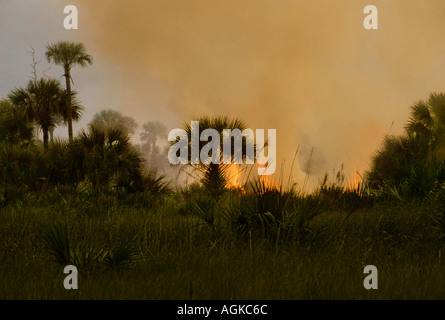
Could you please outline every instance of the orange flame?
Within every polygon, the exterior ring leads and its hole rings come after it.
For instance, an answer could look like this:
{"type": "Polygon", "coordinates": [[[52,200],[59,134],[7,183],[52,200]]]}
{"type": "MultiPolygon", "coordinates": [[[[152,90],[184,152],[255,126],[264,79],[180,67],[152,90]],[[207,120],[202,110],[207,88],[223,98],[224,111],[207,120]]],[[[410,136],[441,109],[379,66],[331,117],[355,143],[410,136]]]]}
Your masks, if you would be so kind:
{"type": "Polygon", "coordinates": [[[226,188],[231,189],[243,189],[243,187],[240,180],[241,180],[241,174],[242,172],[239,164],[232,163],[228,168],[227,168],[225,173],[227,181],[226,182],[226,188]]]}
{"type": "Polygon", "coordinates": [[[273,190],[279,190],[278,183],[277,183],[274,175],[261,175],[259,179],[260,182],[264,188],[264,190],[270,191],[273,190]]]}
{"type": "Polygon", "coordinates": [[[345,191],[355,191],[359,190],[362,183],[363,183],[363,179],[361,175],[358,171],[356,171],[355,176],[349,178],[347,183],[344,188],[345,191]]]}
{"type": "MultiPolygon", "coordinates": [[[[243,170],[239,164],[233,164],[235,163],[229,165],[225,172],[226,178],[226,188],[231,189],[240,190],[245,192],[243,181],[243,170]]],[[[264,190],[278,190],[280,189],[274,175],[259,175],[259,180],[264,190]]]]}

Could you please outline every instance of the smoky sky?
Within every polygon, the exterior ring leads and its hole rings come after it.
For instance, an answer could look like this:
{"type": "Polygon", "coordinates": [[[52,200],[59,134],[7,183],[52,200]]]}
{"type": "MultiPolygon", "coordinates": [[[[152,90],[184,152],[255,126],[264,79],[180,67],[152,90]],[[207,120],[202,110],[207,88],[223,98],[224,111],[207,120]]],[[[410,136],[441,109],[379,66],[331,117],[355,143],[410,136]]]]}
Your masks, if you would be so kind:
{"type": "Polygon", "coordinates": [[[296,150],[301,146],[294,170],[296,181],[304,177],[308,151],[314,149],[313,166],[310,171],[314,178],[343,164],[350,172],[366,170],[372,156],[388,132],[401,133],[414,101],[427,98],[430,92],[442,91],[445,81],[444,0],[375,0],[371,2],[356,0],[281,0],[277,1],[261,0],[164,0],[94,1],[78,0],[71,3],[79,6],[79,32],[88,37],[88,51],[107,68],[107,76],[97,80],[111,85],[107,96],[126,104],[120,111],[137,119],[163,121],[169,130],[204,115],[226,115],[242,119],[252,129],[277,129],[278,172],[283,166],[286,178],[296,150]],[[372,3],[378,8],[379,30],[364,30],[364,7],[372,3]]]}

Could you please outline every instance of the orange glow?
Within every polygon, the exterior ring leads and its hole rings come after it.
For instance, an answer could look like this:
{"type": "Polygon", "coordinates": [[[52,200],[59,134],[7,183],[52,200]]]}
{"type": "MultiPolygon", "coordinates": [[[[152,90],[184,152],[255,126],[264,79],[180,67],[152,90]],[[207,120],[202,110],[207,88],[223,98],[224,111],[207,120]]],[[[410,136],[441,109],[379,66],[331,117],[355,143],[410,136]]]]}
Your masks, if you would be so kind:
{"type": "Polygon", "coordinates": [[[261,175],[259,179],[260,182],[264,188],[265,191],[278,190],[279,190],[278,183],[276,182],[275,175],[261,175]]]}
{"type": "Polygon", "coordinates": [[[346,184],[344,188],[345,191],[356,191],[360,189],[362,182],[363,184],[363,179],[361,175],[357,170],[355,174],[348,179],[346,184]]]}
{"type": "MultiPolygon", "coordinates": [[[[260,175],[259,178],[259,183],[260,183],[263,190],[265,191],[280,190],[279,185],[277,182],[275,176],[276,178],[275,174],[271,175],[260,175]]],[[[258,163],[257,166],[258,168],[258,163]]]]}
{"type": "MultiPolygon", "coordinates": [[[[242,167],[238,164],[231,164],[225,169],[226,181],[226,188],[230,189],[234,189],[241,190],[244,194],[245,190],[245,182],[246,176],[242,167]]],[[[275,175],[262,175],[257,178],[260,184],[263,191],[280,190],[279,185],[276,180],[275,175]]]]}
{"type": "Polygon", "coordinates": [[[239,164],[230,164],[225,173],[226,175],[227,182],[226,183],[226,187],[229,189],[243,189],[243,187],[241,181],[241,177],[242,171],[239,164]]]}

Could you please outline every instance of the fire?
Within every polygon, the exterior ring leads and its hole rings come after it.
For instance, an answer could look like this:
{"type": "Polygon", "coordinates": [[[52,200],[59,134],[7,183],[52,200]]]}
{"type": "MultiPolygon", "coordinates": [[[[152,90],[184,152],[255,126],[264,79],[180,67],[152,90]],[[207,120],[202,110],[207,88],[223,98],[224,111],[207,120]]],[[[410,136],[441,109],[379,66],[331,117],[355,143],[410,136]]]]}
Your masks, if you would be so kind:
{"type": "Polygon", "coordinates": [[[241,181],[241,177],[242,171],[239,164],[230,164],[225,173],[227,181],[225,186],[229,189],[243,189],[243,187],[241,181]]]}
{"type": "Polygon", "coordinates": [[[274,175],[264,175],[260,176],[259,180],[262,185],[264,191],[279,190],[279,188],[274,175]]]}
{"type": "Polygon", "coordinates": [[[358,171],[356,171],[355,176],[353,176],[349,178],[347,183],[345,186],[344,190],[352,191],[356,191],[360,190],[363,182],[363,179],[361,175],[358,171]]]}
{"type": "MultiPolygon", "coordinates": [[[[245,193],[245,183],[246,175],[248,176],[250,174],[245,174],[245,167],[244,169],[238,164],[233,163],[228,166],[225,170],[226,180],[226,188],[231,189],[236,189],[241,190],[245,193]]],[[[261,186],[264,191],[275,190],[279,190],[278,184],[275,178],[275,175],[262,175],[258,177],[258,181],[261,185],[261,186]]]]}

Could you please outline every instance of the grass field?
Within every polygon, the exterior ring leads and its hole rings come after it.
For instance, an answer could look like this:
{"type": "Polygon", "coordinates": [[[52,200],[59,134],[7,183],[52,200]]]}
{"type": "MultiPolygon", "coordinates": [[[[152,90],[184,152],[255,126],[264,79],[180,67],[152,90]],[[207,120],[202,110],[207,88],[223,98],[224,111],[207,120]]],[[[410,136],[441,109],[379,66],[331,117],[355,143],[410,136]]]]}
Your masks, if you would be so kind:
{"type": "Polygon", "coordinates": [[[254,218],[244,225],[230,215],[248,206],[243,202],[248,196],[236,193],[228,194],[216,204],[206,205],[204,200],[195,201],[183,193],[167,194],[155,205],[145,207],[110,195],[91,196],[53,191],[39,198],[33,196],[4,205],[0,209],[0,299],[441,299],[445,298],[445,267],[443,261],[444,244],[440,230],[433,222],[438,216],[435,204],[425,200],[400,201],[386,200],[352,210],[318,201],[305,203],[300,197],[291,201],[294,205],[282,211],[292,218],[262,216],[262,224],[255,224],[254,218]],[[73,263],[79,270],[79,290],[65,290],[63,284],[63,267],[73,263]],[[366,290],[362,283],[366,276],[363,272],[365,265],[375,265],[378,270],[378,290],[366,290]],[[205,215],[211,211],[213,219],[205,215]]]}

